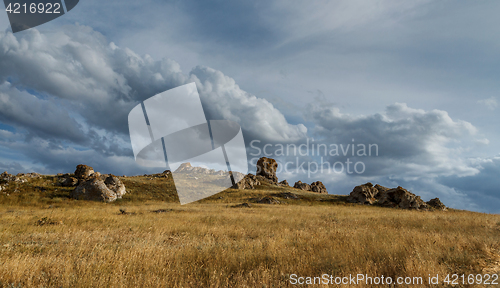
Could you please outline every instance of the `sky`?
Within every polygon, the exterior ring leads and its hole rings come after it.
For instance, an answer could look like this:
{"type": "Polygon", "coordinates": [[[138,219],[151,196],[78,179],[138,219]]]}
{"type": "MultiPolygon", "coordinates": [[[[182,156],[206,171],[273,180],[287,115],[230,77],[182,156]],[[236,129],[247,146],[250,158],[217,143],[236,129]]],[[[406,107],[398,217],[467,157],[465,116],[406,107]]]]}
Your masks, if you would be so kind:
{"type": "Polygon", "coordinates": [[[292,183],[299,180],[305,182],[322,181],[332,194],[348,194],[354,186],[369,182],[391,187],[402,186],[427,200],[438,196],[449,207],[489,213],[500,213],[500,159],[499,106],[500,71],[498,2],[446,1],[300,1],[158,1],[104,1],[82,0],[74,9],[62,17],[32,29],[12,34],[6,13],[0,13],[0,170],[15,173],[32,171],[48,174],[72,172],[78,164],[86,164],[105,174],[131,175],[158,172],[135,164],[129,136],[127,114],[140,102],[163,91],[192,82],[196,83],[207,118],[233,120],[241,125],[246,144],[250,170],[255,170],[255,159],[267,153],[283,166],[288,160],[295,169],[305,162],[305,169],[280,170],[278,177],[292,183]],[[315,143],[340,146],[377,144],[378,155],[298,155],[280,152],[280,146],[308,144],[311,148],[315,143]],[[331,162],[363,162],[363,173],[321,173],[306,165],[323,161],[331,162]]]}

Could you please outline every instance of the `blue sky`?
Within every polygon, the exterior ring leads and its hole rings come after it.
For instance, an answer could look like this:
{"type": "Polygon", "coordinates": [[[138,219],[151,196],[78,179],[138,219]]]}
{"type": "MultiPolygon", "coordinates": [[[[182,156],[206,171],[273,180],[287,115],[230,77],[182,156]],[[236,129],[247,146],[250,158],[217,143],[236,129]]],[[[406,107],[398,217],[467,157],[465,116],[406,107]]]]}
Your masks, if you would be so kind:
{"type": "Polygon", "coordinates": [[[281,179],[325,182],[330,193],[347,194],[356,185],[369,181],[386,185],[407,187],[426,200],[437,196],[452,207],[500,214],[499,172],[500,167],[498,95],[500,88],[499,21],[496,12],[500,7],[498,2],[442,1],[371,1],[168,1],[105,1],[81,0],[79,5],[65,16],[31,30],[12,35],[6,13],[0,13],[0,96],[0,168],[11,173],[37,171],[44,173],[69,172],[78,164],[85,163],[104,173],[139,174],[151,171],[135,165],[128,135],[126,115],[138,102],[164,90],[193,81],[197,84],[208,117],[238,121],[242,127],[247,143],[258,138],[264,143],[303,143],[307,138],[326,143],[369,143],[376,142],[380,147],[380,156],[364,159],[368,170],[362,175],[315,175],[310,178],[303,174],[283,173],[281,179]]]}

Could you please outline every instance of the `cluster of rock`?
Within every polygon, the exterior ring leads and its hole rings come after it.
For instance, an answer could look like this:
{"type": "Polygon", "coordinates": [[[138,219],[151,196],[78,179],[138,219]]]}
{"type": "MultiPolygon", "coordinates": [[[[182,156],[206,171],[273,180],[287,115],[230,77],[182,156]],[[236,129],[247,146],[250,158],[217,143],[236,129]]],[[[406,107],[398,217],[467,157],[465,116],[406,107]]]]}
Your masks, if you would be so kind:
{"type": "MultiPolygon", "coordinates": [[[[250,174],[244,176],[242,180],[237,183],[234,188],[239,189],[255,189],[255,186],[260,185],[263,183],[267,183],[273,185],[284,187],[290,187],[289,183],[285,180],[279,182],[276,172],[278,167],[278,163],[272,158],[263,157],[258,160],[257,165],[257,170],[256,175],[250,174]]],[[[311,184],[303,183],[299,181],[295,183],[294,188],[299,189],[306,191],[314,192],[324,194],[328,194],[326,188],[322,182],[318,181],[311,184]]]]}
{"type": "Polygon", "coordinates": [[[0,191],[4,190],[8,187],[10,183],[23,183],[27,182],[29,178],[41,178],[41,175],[37,173],[20,173],[14,176],[15,175],[10,174],[6,171],[1,174],[0,175],[0,191]]]}
{"type": "Polygon", "coordinates": [[[446,210],[446,206],[437,198],[431,200],[427,202],[425,202],[418,196],[405,189],[400,186],[396,188],[388,188],[377,184],[374,187],[372,183],[367,183],[363,185],[356,186],[350,194],[347,200],[352,203],[356,203],[372,205],[375,204],[386,207],[397,207],[403,209],[408,209],[425,210],[429,209],[446,210]]]}
{"type": "Polygon", "coordinates": [[[66,187],[75,187],[74,191],[71,191],[70,196],[75,199],[97,201],[112,202],[123,197],[126,192],[125,186],[118,177],[111,174],[103,174],[94,171],[92,167],[85,165],[78,165],[74,174],[70,174],[58,175],[60,185],[66,187]]]}
{"type": "Polygon", "coordinates": [[[15,175],[10,174],[6,171],[1,174],[0,175],[0,182],[8,183],[11,182],[20,183],[24,183],[28,181],[27,179],[30,178],[41,178],[41,175],[37,173],[20,173],[14,176],[15,175]]]}
{"type": "Polygon", "coordinates": [[[323,183],[319,181],[311,183],[309,186],[309,184],[299,181],[294,184],[294,188],[307,191],[314,192],[322,194],[328,194],[326,188],[323,183]]]}
{"type": "Polygon", "coordinates": [[[236,189],[255,189],[255,186],[260,185],[261,185],[261,183],[256,175],[250,174],[243,176],[243,179],[236,183],[237,184],[233,187],[236,189]]]}

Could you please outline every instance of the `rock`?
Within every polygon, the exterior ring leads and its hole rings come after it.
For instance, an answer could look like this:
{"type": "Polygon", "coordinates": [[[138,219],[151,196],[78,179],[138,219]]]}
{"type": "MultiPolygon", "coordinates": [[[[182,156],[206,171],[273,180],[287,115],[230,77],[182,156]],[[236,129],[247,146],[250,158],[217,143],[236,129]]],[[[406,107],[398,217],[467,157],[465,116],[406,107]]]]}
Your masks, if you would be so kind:
{"type": "Polygon", "coordinates": [[[116,194],[117,199],[121,199],[124,194],[126,194],[126,190],[125,186],[118,177],[117,177],[113,175],[109,175],[105,180],[104,182],[106,186],[116,194]]]}
{"type": "Polygon", "coordinates": [[[42,176],[38,173],[19,173],[18,172],[17,177],[30,178],[42,178],[42,176]]]}
{"type": "Polygon", "coordinates": [[[92,177],[87,180],[82,181],[78,182],[80,183],[70,194],[71,197],[75,199],[97,201],[112,202],[116,200],[121,198],[126,193],[126,189],[123,183],[119,179],[119,178],[113,175],[109,175],[104,181],[97,177],[92,177]]]}
{"type": "Polygon", "coordinates": [[[280,204],[280,201],[270,196],[266,196],[262,198],[257,200],[256,203],[265,204],[280,204]]]}
{"type": "Polygon", "coordinates": [[[322,194],[328,194],[327,190],[323,183],[319,181],[318,181],[316,182],[315,182],[310,185],[312,193],[313,192],[314,192],[322,194]]]}
{"type": "Polygon", "coordinates": [[[65,178],[61,178],[59,181],[60,185],[63,187],[73,187],[77,186],[78,183],[78,179],[74,177],[67,177],[65,178]]]}
{"type": "Polygon", "coordinates": [[[428,206],[437,210],[447,211],[447,207],[441,202],[439,198],[435,198],[433,199],[432,199],[425,203],[428,205],[428,206]]]}
{"type": "Polygon", "coordinates": [[[418,196],[405,189],[400,186],[391,189],[377,184],[374,187],[372,183],[366,183],[366,184],[355,187],[347,199],[349,202],[365,204],[378,204],[387,207],[396,207],[404,209],[409,209],[426,210],[430,208],[441,210],[446,210],[445,205],[437,198],[431,200],[426,203],[418,196]]]}
{"type": "Polygon", "coordinates": [[[398,207],[404,209],[427,209],[427,204],[419,197],[405,189],[400,186],[396,187],[398,188],[389,189],[385,191],[380,192],[380,195],[378,195],[378,204],[389,207],[398,207]]]}
{"type": "Polygon", "coordinates": [[[8,182],[15,181],[16,177],[15,176],[10,174],[6,171],[1,174],[0,175],[0,180],[5,181],[3,182],[8,182]]]}
{"type": "Polygon", "coordinates": [[[85,165],[81,164],[77,166],[75,171],[74,173],[75,177],[79,180],[85,180],[87,179],[95,173],[92,167],[85,165]]]}
{"type": "Polygon", "coordinates": [[[69,194],[72,198],[80,200],[86,200],[97,201],[112,202],[117,199],[116,193],[109,189],[103,181],[96,178],[92,178],[80,184],[69,194]]]}
{"type": "Polygon", "coordinates": [[[313,182],[310,186],[309,184],[299,181],[294,184],[294,188],[317,193],[324,194],[328,194],[328,193],[325,186],[324,185],[321,181],[313,182]]]}
{"type": "Polygon", "coordinates": [[[10,182],[23,183],[27,182],[27,180],[23,178],[14,176],[15,175],[10,174],[5,171],[1,174],[0,175],[0,182],[7,183],[7,184],[10,182]]]}
{"type": "Polygon", "coordinates": [[[370,204],[374,204],[377,201],[376,196],[378,195],[379,191],[375,186],[374,188],[372,183],[366,183],[366,184],[358,186],[356,186],[350,194],[347,200],[352,203],[370,204]]]}
{"type": "Polygon", "coordinates": [[[376,184],[375,187],[378,191],[378,193],[379,193],[389,190],[390,188],[385,187],[378,184],[376,184]]]}
{"type": "Polygon", "coordinates": [[[307,191],[311,191],[311,186],[309,184],[301,182],[302,181],[299,181],[295,183],[293,188],[299,189],[307,191]]]}
{"type": "Polygon", "coordinates": [[[169,170],[165,170],[165,172],[164,170],[162,174],[169,175],[171,174],[171,171],[169,170]]]}
{"type": "Polygon", "coordinates": [[[278,179],[276,175],[276,171],[278,167],[278,163],[273,159],[271,158],[263,157],[258,160],[257,165],[257,171],[256,175],[262,176],[268,180],[273,184],[277,184],[278,183],[278,179]]]}
{"type": "Polygon", "coordinates": [[[256,176],[252,174],[248,174],[241,180],[238,182],[236,184],[233,188],[238,189],[255,189],[256,184],[257,185],[261,185],[260,181],[258,180],[256,176]]]}
{"type": "Polygon", "coordinates": [[[284,180],[280,182],[279,185],[279,186],[288,187],[290,186],[288,182],[286,181],[288,180],[284,180]]]}

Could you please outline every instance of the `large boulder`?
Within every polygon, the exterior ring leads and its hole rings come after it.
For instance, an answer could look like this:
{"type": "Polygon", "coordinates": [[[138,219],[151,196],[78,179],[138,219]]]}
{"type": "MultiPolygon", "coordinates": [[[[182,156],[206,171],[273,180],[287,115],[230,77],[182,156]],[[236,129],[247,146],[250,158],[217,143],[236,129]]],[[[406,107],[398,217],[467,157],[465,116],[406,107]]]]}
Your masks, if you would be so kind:
{"type": "Polygon", "coordinates": [[[428,206],[434,209],[439,210],[446,211],[447,209],[447,207],[441,202],[439,198],[436,198],[432,199],[425,203],[428,205],[428,206]]]}
{"type": "Polygon", "coordinates": [[[116,195],[117,199],[121,199],[124,194],[126,193],[126,189],[124,184],[123,184],[119,178],[113,175],[109,175],[104,181],[104,182],[108,189],[112,190],[116,195]]]}
{"type": "Polygon", "coordinates": [[[363,185],[356,186],[350,194],[347,200],[352,203],[369,204],[376,204],[387,207],[396,207],[404,209],[409,209],[426,210],[431,209],[446,210],[446,206],[437,198],[431,200],[427,202],[425,202],[418,196],[399,186],[396,188],[388,188],[377,184],[374,187],[372,183],[367,183],[363,185]]]}
{"type": "Polygon", "coordinates": [[[252,174],[249,174],[245,176],[244,175],[243,179],[236,183],[235,187],[233,188],[238,189],[255,189],[256,184],[257,185],[261,185],[260,181],[258,180],[256,176],[252,174]]]}
{"type": "Polygon", "coordinates": [[[278,177],[276,176],[276,172],[278,167],[278,163],[273,159],[271,158],[263,157],[258,160],[257,165],[257,171],[256,175],[261,176],[262,176],[268,181],[273,184],[278,184],[278,177]]]}
{"type": "Polygon", "coordinates": [[[75,171],[74,173],[75,177],[79,180],[86,180],[90,178],[95,172],[92,167],[85,165],[81,164],[77,166],[75,171]]]}
{"type": "Polygon", "coordinates": [[[312,193],[313,192],[314,192],[322,194],[328,194],[327,190],[323,183],[319,181],[318,181],[316,182],[315,182],[310,185],[312,193]]]}
{"type": "Polygon", "coordinates": [[[376,196],[378,195],[379,191],[377,186],[373,187],[373,183],[368,183],[358,186],[356,186],[350,194],[347,200],[352,203],[370,204],[374,204],[377,201],[376,196]]]}
{"type": "Polygon", "coordinates": [[[302,181],[299,181],[295,183],[293,188],[299,189],[307,191],[311,191],[311,186],[309,184],[301,182],[302,181]]]}
{"type": "Polygon", "coordinates": [[[61,178],[60,177],[59,184],[63,187],[73,187],[77,186],[79,181],[77,178],[73,177],[69,176],[65,176],[61,178]]]}
{"type": "Polygon", "coordinates": [[[278,185],[284,187],[290,187],[289,182],[288,184],[287,180],[285,180],[281,181],[278,185]]]}
{"type": "Polygon", "coordinates": [[[126,192],[125,186],[118,177],[111,175],[103,175],[99,172],[95,172],[92,167],[84,165],[78,165],[75,172],[75,178],[68,174],[61,176],[60,184],[66,187],[77,186],[70,194],[73,199],[110,202],[112,202],[121,198],[126,192]]]}
{"type": "Polygon", "coordinates": [[[404,209],[427,209],[427,204],[418,196],[405,189],[400,186],[396,187],[398,188],[389,189],[385,191],[380,192],[378,196],[378,204],[389,207],[398,207],[404,209]]]}
{"type": "Polygon", "coordinates": [[[114,202],[117,198],[117,194],[105,185],[104,181],[97,178],[91,178],[83,182],[76,187],[70,194],[71,197],[75,199],[82,200],[100,201],[109,202],[114,202]]]}

